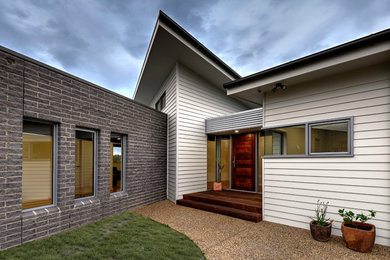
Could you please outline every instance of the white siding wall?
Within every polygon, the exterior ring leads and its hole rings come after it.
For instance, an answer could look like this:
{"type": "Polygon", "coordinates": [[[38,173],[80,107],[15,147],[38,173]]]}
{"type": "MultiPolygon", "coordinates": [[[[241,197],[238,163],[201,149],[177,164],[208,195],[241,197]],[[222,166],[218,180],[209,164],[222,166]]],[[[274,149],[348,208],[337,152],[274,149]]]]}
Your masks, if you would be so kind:
{"type": "Polygon", "coordinates": [[[174,202],[176,201],[176,177],[177,151],[176,153],[177,145],[177,111],[176,107],[177,87],[177,67],[175,66],[172,70],[168,77],[167,77],[158,93],[153,100],[150,106],[154,108],[155,104],[164,92],[166,90],[166,105],[162,112],[168,113],[168,123],[167,152],[168,150],[167,159],[167,195],[168,199],[174,202]]]}
{"type": "Polygon", "coordinates": [[[264,159],[264,220],[308,229],[309,216],[313,216],[317,199],[330,201],[329,216],[336,220],[332,234],[340,234],[341,217],[337,215],[338,208],[346,208],[359,212],[373,209],[377,211],[377,217],[369,222],[376,225],[377,229],[376,243],[390,245],[390,71],[388,63],[380,66],[365,68],[361,70],[322,79],[295,86],[290,86],[284,91],[266,93],[264,111],[265,127],[318,120],[354,116],[354,157],[344,158],[296,158],[264,159]]]}
{"type": "Polygon", "coordinates": [[[207,137],[205,134],[205,119],[241,111],[249,109],[236,100],[227,96],[223,90],[214,86],[182,65],[178,65],[178,70],[178,161],[177,186],[177,199],[181,199],[183,194],[207,190],[207,137]]]}

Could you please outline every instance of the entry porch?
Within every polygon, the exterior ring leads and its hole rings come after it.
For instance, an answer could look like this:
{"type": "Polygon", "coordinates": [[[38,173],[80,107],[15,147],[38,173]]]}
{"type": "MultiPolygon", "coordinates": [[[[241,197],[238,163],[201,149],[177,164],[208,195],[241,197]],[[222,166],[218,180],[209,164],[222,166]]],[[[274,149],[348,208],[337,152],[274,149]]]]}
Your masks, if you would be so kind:
{"type": "Polygon", "coordinates": [[[207,191],[192,193],[183,195],[183,199],[177,201],[177,204],[213,212],[234,217],[251,221],[258,222],[262,220],[262,195],[258,193],[254,193],[228,190],[216,191],[209,190],[207,191]]]}

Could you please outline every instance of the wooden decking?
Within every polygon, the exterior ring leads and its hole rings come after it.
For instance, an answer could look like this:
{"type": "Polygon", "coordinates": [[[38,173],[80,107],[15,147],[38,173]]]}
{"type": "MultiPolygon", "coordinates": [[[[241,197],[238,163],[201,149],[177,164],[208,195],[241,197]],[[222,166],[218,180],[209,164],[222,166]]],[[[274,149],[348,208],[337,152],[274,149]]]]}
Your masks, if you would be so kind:
{"type": "Polygon", "coordinates": [[[259,194],[235,191],[206,191],[202,192],[194,193],[184,195],[182,199],[177,201],[177,204],[213,212],[231,216],[255,222],[258,222],[262,220],[262,196],[259,194]]]}

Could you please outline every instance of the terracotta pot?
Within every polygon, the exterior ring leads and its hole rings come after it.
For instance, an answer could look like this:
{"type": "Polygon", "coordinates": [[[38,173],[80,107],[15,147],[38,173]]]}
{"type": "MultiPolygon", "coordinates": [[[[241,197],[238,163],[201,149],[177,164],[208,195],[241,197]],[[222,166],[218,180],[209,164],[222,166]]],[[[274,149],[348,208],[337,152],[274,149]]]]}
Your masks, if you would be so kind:
{"type": "Polygon", "coordinates": [[[351,224],[343,222],[341,228],[343,239],[346,244],[346,247],[356,251],[363,252],[370,252],[374,246],[375,240],[376,230],[374,225],[365,223],[357,222],[352,222],[351,224]]]}
{"type": "Polygon", "coordinates": [[[310,229],[312,237],[316,240],[321,242],[325,242],[329,241],[331,235],[332,223],[331,223],[327,226],[319,226],[315,224],[317,222],[313,220],[310,224],[310,229]]]}
{"type": "Polygon", "coordinates": [[[213,185],[213,190],[216,191],[222,191],[222,183],[220,182],[214,182],[213,185]]]}

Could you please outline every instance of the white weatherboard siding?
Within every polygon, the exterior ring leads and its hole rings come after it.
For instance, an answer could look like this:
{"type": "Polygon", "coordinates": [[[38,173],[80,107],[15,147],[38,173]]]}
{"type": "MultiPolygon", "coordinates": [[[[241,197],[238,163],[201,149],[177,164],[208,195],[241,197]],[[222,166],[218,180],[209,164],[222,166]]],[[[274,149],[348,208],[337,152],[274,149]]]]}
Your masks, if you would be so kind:
{"type": "Polygon", "coordinates": [[[266,94],[264,101],[264,127],[271,127],[287,124],[354,116],[354,157],[322,158],[294,158],[264,159],[264,220],[305,228],[309,227],[309,216],[314,216],[314,210],[317,199],[330,202],[329,217],[335,219],[333,234],[341,234],[340,230],[341,218],[337,213],[339,208],[350,209],[358,213],[372,209],[377,210],[377,218],[368,222],[376,225],[377,231],[376,243],[390,246],[390,70],[389,64],[382,64],[343,74],[320,79],[295,86],[290,86],[284,91],[270,92],[266,94]]]}
{"type": "Polygon", "coordinates": [[[234,98],[226,96],[225,91],[216,87],[182,65],[178,65],[178,104],[177,108],[178,116],[178,151],[177,186],[177,199],[181,199],[183,194],[194,192],[203,191],[207,189],[207,137],[205,133],[205,119],[229,114],[249,109],[234,98]]]}
{"type": "Polygon", "coordinates": [[[176,195],[176,174],[177,154],[176,150],[177,146],[177,129],[176,125],[177,118],[176,107],[177,87],[176,89],[177,75],[177,70],[176,66],[175,66],[164,82],[161,88],[158,93],[154,98],[150,106],[154,108],[155,104],[164,92],[166,92],[166,105],[162,112],[168,113],[168,122],[167,153],[167,196],[170,201],[175,201],[176,195]]]}

